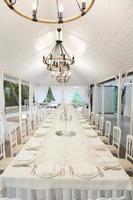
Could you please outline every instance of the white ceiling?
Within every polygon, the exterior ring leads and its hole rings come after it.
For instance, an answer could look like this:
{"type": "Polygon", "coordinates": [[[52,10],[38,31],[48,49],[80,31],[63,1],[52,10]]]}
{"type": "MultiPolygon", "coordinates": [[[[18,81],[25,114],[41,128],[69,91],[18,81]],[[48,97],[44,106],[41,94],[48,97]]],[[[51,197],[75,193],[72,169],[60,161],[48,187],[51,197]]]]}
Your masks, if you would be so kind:
{"type": "MultiPolygon", "coordinates": [[[[119,72],[124,72],[129,69],[133,68],[133,0],[95,0],[95,4],[89,13],[80,20],[63,25],[63,35],[64,45],[71,54],[75,56],[76,63],[73,67],[72,74],[72,78],[68,85],[88,85],[90,82],[99,81],[114,75],[119,72]]],[[[17,15],[9,9],[8,9],[3,0],[1,0],[0,9],[0,67],[6,72],[32,82],[43,85],[56,84],[56,82],[52,79],[50,74],[46,69],[42,62],[42,55],[48,53],[56,38],[56,26],[54,25],[39,24],[34,22],[31,22],[17,15]]],[[[44,2],[45,6],[42,4],[40,8],[41,16],[44,16],[42,11],[45,10],[45,17],[53,17],[56,15],[55,4],[56,0],[39,0],[44,2]]],[[[66,16],[77,11],[75,1],[67,0],[60,0],[64,6],[64,11],[66,16]]],[[[32,0],[18,0],[20,6],[24,4],[27,5],[25,9],[28,13],[32,0]]]]}

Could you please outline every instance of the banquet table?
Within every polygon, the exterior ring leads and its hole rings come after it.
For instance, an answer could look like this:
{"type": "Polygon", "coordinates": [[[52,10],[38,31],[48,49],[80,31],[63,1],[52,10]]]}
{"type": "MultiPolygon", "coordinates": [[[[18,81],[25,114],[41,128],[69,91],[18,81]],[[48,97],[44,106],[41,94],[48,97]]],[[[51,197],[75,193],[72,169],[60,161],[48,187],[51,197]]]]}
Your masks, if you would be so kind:
{"type": "MultiPolygon", "coordinates": [[[[73,166],[81,164],[87,164],[95,166],[101,166],[101,158],[109,156],[110,158],[112,155],[108,150],[104,151],[98,151],[95,147],[99,145],[103,145],[102,141],[97,137],[87,137],[85,133],[88,130],[83,128],[84,123],[80,123],[79,114],[71,108],[70,112],[72,116],[72,120],[67,121],[67,130],[76,132],[76,135],[71,137],[65,136],[59,136],[54,133],[59,130],[63,130],[66,125],[64,120],[60,118],[62,111],[61,107],[56,110],[58,111],[54,111],[53,118],[50,123],[44,121],[33,137],[26,143],[20,153],[15,157],[13,161],[4,172],[1,177],[1,182],[3,186],[2,196],[14,197],[18,197],[24,200],[70,200],[74,199],[79,200],[87,200],[91,199],[94,200],[99,197],[118,197],[124,195],[130,200],[132,191],[132,184],[128,176],[123,169],[117,170],[102,170],[103,176],[101,177],[99,173],[94,177],[88,178],[84,178],[71,173],[70,166],[73,166]],[[53,177],[41,177],[36,174],[32,174],[33,167],[42,164],[40,163],[44,163],[44,168],[49,162],[49,166],[54,163],[58,167],[63,170],[63,174],[59,174],[53,177]],[[21,157],[26,155],[33,158],[36,165],[31,164],[27,166],[13,166],[14,162],[16,162],[17,158],[21,157]],[[39,150],[33,150],[29,151],[25,148],[31,144],[40,144],[41,146],[39,150]],[[36,134],[44,132],[46,134],[42,137],[35,137],[36,134]],[[44,125],[49,124],[49,127],[44,125]]],[[[95,130],[88,129],[93,132],[95,130]]],[[[51,118],[49,114],[48,119],[51,118]]]]}

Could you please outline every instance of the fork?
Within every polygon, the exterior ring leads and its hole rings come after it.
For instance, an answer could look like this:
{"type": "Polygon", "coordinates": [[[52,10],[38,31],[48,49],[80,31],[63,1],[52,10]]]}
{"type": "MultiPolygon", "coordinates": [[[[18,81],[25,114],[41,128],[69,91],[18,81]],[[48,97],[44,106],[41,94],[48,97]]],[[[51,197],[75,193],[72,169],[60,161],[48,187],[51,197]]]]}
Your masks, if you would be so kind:
{"type": "Polygon", "coordinates": [[[100,167],[98,166],[96,166],[96,167],[101,178],[104,176],[104,175],[100,167]]]}
{"type": "Polygon", "coordinates": [[[37,167],[37,165],[35,163],[31,171],[32,176],[33,175],[35,175],[35,170],[37,167]]]}

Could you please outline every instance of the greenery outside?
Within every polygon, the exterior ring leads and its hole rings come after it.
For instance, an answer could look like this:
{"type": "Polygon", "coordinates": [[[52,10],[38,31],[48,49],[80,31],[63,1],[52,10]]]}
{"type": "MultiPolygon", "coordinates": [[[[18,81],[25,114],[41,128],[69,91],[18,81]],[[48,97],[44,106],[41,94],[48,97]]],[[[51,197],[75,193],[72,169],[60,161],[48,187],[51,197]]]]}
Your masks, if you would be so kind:
{"type": "MultiPolygon", "coordinates": [[[[17,83],[15,83],[8,81],[5,80],[4,83],[4,87],[5,101],[5,105],[6,107],[10,107],[19,106],[19,84],[17,83]]],[[[22,92],[22,105],[25,105],[25,100],[28,100],[29,98],[29,87],[26,85],[22,84],[21,86],[22,92]]]]}
{"type": "Polygon", "coordinates": [[[46,102],[50,103],[51,101],[55,101],[55,98],[54,98],[52,90],[50,86],[49,86],[46,98],[45,98],[44,102],[46,102]]]}
{"type": "Polygon", "coordinates": [[[7,81],[4,81],[4,85],[5,101],[5,105],[6,107],[17,106],[19,105],[19,85],[16,83],[11,82],[7,81]]]}
{"type": "Polygon", "coordinates": [[[78,91],[76,91],[73,98],[72,103],[77,106],[81,106],[85,105],[85,102],[80,95],[78,91]]]}

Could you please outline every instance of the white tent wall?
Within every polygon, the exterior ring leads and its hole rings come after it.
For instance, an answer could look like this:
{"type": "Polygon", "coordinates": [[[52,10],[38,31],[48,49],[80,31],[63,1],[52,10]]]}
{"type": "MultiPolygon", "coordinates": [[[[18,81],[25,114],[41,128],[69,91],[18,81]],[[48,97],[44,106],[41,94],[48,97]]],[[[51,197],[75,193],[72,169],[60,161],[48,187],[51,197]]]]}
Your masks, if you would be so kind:
{"type": "MultiPolygon", "coordinates": [[[[107,114],[105,113],[110,113],[110,114],[114,113],[114,87],[104,86],[104,100],[105,98],[104,103],[104,113],[107,114]]],[[[101,113],[102,109],[102,86],[99,86],[98,89],[98,95],[97,99],[98,109],[98,113],[101,113]]]]}
{"type": "Polygon", "coordinates": [[[104,107],[105,113],[114,113],[114,87],[105,87],[105,102],[104,107]]]}
{"type": "MultiPolygon", "coordinates": [[[[88,103],[89,100],[88,95],[88,87],[86,86],[64,86],[64,98],[67,103],[71,103],[72,100],[76,92],[79,92],[80,95],[83,100],[88,103]]],[[[48,88],[49,86],[40,86],[36,86],[34,90],[34,94],[36,103],[43,103],[45,98],[47,94],[48,88]]],[[[50,86],[51,88],[55,99],[57,101],[55,102],[61,103],[62,101],[62,86],[50,86]]]]}

